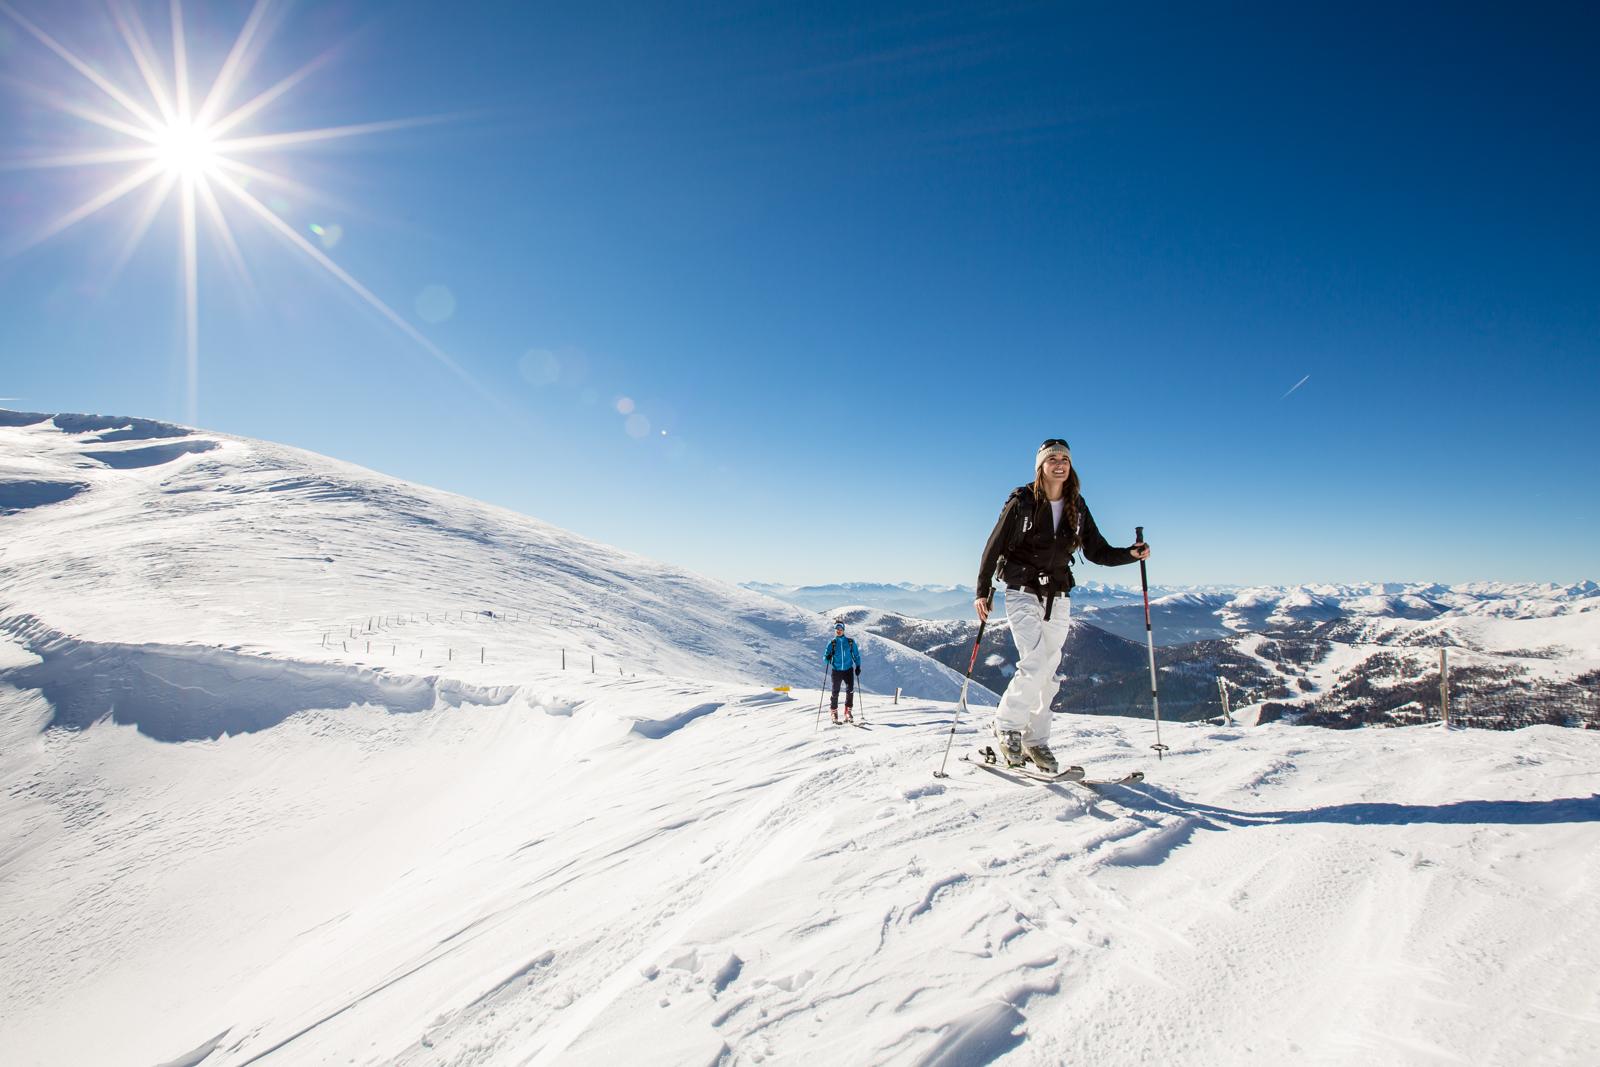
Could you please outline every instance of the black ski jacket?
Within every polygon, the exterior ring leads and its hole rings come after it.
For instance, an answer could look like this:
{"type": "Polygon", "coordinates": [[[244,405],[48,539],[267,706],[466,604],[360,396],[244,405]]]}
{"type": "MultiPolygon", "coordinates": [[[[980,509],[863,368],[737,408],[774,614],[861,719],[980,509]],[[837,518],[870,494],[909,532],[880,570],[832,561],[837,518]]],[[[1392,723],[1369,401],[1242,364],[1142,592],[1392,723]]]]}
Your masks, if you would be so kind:
{"type": "Polygon", "coordinates": [[[1072,554],[1080,549],[1088,560],[1103,566],[1117,566],[1135,562],[1131,548],[1112,547],[1101,535],[1082,495],[1077,498],[1077,528],[1070,528],[1064,515],[1061,530],[1054,530],[1049,500],[1035,499],[1031,484],[1018,487],[1008,498],[983,551],[975,596],[986,599],[992,592],[996,576],[1010,589],[1023,589],[1048,599],[1068,593],[1075,583],[1071,567],[1072,554]]]}

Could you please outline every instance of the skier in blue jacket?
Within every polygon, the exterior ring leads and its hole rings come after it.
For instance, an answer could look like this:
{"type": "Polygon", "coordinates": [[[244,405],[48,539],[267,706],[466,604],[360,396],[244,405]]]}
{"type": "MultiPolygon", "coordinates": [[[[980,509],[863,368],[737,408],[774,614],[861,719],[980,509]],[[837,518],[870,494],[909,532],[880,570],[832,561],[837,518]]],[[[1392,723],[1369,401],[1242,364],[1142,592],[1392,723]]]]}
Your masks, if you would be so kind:
{"type": "Polygon", "coordinates": [[[838,702],[841,683],[846,687],[844,722],[853,722],[852,708],[855,684],[861,673],[861,659],[857,642],[844,634],[844,622],[836,621],[835,636],[825,649],[824,657],[832,669],[832,697],[830,706],[833,722],[839,725],[838,702]]]}

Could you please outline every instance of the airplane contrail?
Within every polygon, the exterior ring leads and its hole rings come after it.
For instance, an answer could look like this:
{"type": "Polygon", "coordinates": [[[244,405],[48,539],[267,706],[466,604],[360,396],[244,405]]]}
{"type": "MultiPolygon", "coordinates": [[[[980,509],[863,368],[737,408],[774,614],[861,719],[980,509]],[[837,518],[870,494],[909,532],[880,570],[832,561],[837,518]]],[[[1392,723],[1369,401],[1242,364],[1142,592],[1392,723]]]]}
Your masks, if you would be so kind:
{"type": "Polygon", "coordinates": [[[1303,385],[1309,380],[1310,375],[1308,373],[1286,392],[1280,399],[1284,399],[1303,385]]]}

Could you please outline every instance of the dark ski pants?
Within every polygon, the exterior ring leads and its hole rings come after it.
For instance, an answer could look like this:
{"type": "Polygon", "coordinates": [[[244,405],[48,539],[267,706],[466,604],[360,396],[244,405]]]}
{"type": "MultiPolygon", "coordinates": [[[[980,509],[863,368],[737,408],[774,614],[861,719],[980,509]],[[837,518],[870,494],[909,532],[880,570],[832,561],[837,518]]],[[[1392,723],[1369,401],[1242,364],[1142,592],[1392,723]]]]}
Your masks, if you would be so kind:
{"type": "Polygon", "coordinates": [[[832,672],[832,695],[830,705],[830,710],[837,710],[841,682],[846,688],[845,708],[848,713],[851,709],[853,704],[854,686],[854,678],[853,671],[848,669],[842,670],[835,668],[832,672]]]}

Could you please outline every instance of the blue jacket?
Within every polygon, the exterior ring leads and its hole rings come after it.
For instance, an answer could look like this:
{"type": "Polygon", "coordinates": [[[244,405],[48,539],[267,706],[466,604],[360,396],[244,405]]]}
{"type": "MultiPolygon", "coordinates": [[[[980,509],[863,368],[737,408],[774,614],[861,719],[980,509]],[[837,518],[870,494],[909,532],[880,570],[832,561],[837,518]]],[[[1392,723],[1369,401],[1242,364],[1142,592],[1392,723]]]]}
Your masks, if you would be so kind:
{"type": "Polygon", "coordinates": [[[827,647],[824,657],[834,670],[847,671],[853,668],[859,670],[861,665],[861,660],[858,647],[855,641],[847,636],[833,638],[827,647]]]}

